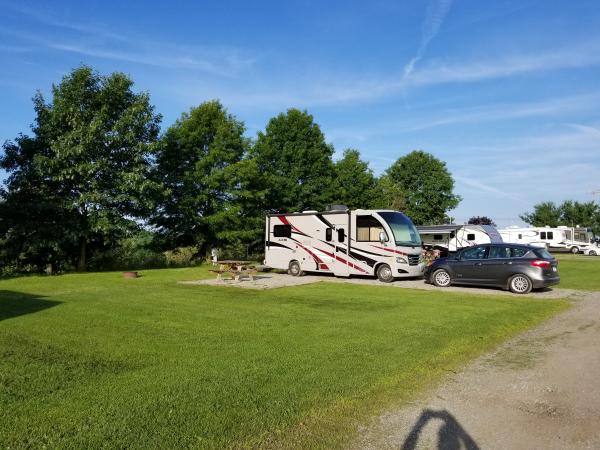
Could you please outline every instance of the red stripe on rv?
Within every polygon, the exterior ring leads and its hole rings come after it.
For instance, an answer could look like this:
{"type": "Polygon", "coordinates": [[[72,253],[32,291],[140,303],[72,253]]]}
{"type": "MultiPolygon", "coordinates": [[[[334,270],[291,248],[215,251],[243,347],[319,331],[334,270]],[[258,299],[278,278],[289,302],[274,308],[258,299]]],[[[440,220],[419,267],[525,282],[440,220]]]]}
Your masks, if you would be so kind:
{"type": "Polygon", "coordinates": [[[317,263],[323,263],[323,262],[320,257],[310,250],[301,244],[299,243],[296,244],[301,247],[303,249],[313,257],[317,263]]]}
{"type": "Polygon", "coordinates": [[[289,222],[289,221],[286,216],[282,215],[278,215],[280,216],[277,216],[283,224],[288,225],[289,225],[296,231],[302,234],[307,235],[304,233],[295,226],[289,222]]]}
{"type": "Polygon", "coordinates": [[[356,269],[364,273],[367,273],[367,271],[356,265],[338,256],[320,249],[318,249],[318,250],[327,255],[333,258],[350,266],[351,267],[356,269]]]}
{"type": "Polygon", "coordinates": [[[381,247],[373,245],[372,245],[373,247],[390,252],[398,254],[405,256],[409,256],[409,254],[398,250],[381,247]]]}

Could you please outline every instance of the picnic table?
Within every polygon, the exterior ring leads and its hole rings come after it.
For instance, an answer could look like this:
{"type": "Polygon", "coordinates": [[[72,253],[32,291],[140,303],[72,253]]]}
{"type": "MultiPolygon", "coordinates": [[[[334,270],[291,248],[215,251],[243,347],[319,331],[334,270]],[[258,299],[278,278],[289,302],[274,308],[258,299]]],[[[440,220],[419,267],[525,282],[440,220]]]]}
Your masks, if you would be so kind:
{"type": "Polygon", "coordinates": [[[246,276],[253,281],[257,271],[255,265],[252,261],[230,260],[220,260],[215,263],[220,267],[217,269],[209,269],[209,271],[217,274],[217,280],[221,280],[223,275],[228,274],[233,279],[240,282],[242,276],[246,276]]]}

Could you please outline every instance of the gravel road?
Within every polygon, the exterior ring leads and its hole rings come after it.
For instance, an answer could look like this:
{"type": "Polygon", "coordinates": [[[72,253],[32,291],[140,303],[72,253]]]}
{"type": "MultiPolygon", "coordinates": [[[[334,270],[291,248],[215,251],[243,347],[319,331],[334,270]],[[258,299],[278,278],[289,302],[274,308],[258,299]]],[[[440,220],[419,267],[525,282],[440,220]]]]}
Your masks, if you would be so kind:
{"type": "MultiPolygon", "coordinates": [[[[308,284],[320,282],[347,283],[396,288],[406,288],[441,291],[446,292],[464,292],[472,294],[505,295],[517,295],[501,289],[491,288],[480,288],[453,286],[445,288],[440,288],[427,283],[422,279],[398,279],[391,283],[383,283],[372,277],[362,277],[340,278],[328,274],[310,275],[296,277],[285,274],[268,272],[260,274],[252,281],[246,278],[236,281],[227,279],[221,280],[212,279],[180,282],[184,284],[191,284],[221,286],[231,286],[250,289],[269,289],[308,284]]],[[[545,289],[547,290],[533,292],[527,295],[538,298],[562,298],[572,295],[577,291],[562,289],[545,289]]]]}

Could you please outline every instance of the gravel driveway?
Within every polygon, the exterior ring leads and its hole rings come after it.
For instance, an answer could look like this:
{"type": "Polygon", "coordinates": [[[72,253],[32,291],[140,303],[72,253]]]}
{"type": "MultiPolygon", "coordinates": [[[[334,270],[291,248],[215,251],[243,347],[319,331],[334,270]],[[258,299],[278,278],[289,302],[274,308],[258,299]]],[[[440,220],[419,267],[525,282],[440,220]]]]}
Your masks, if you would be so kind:
{"type": "MultiPolygon", "coordinates": [[[[260,272],[253,282],[245,277],[242,281],[209,279],[205,280],[180,282],[184,284],[191,284],[221,286],[231,286],[250,289],[268,289],[322,282],[347,283],[369,285],[381,287],[421,289],[426,290],[434,290],[448,292],[464,292],[474,294],[505,295],[519,295],[495,288],[480,288],[453,286],[445,288],[440,288],[427,283],[422,279],[399,279],[391,283],[383,283],[372,277],[362,277],[338,278],[332,275],[322,274],[297,277],[286,274],[267,272],[260,272]]],[[[562,289],[547,289],[543,291],[532,292],[529,296],[540,298],[562,298],[572,295],[577,291],[562,289]]]]}

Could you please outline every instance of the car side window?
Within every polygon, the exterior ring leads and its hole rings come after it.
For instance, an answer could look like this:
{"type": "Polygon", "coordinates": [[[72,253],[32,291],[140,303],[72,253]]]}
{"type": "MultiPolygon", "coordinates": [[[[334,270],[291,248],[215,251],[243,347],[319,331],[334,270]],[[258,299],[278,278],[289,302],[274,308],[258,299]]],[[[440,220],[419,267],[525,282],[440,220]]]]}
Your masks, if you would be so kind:
{"type": "Polygon", "coordinates": [[[489,253],[488,255],[488,259],[494,259],[511,258],[511,249],[508,247],[501,246],[499,247],[490,247],[489,253]]]}
{"type": "Polygon", "coordinates": [[[486,252],[487,248],[485,247],[472,247],[474,248],[470,248],[463,251],[461,257],[462,260],[474,260],[485,259],[486,255],[486,252]]]}
{"type": "Polygon", "coordinates": [[[513,248],[511,249],[512,257],[519,258],[525,256],[525,255],[528,251],[527,249],[523,248],[513,248]]]}

